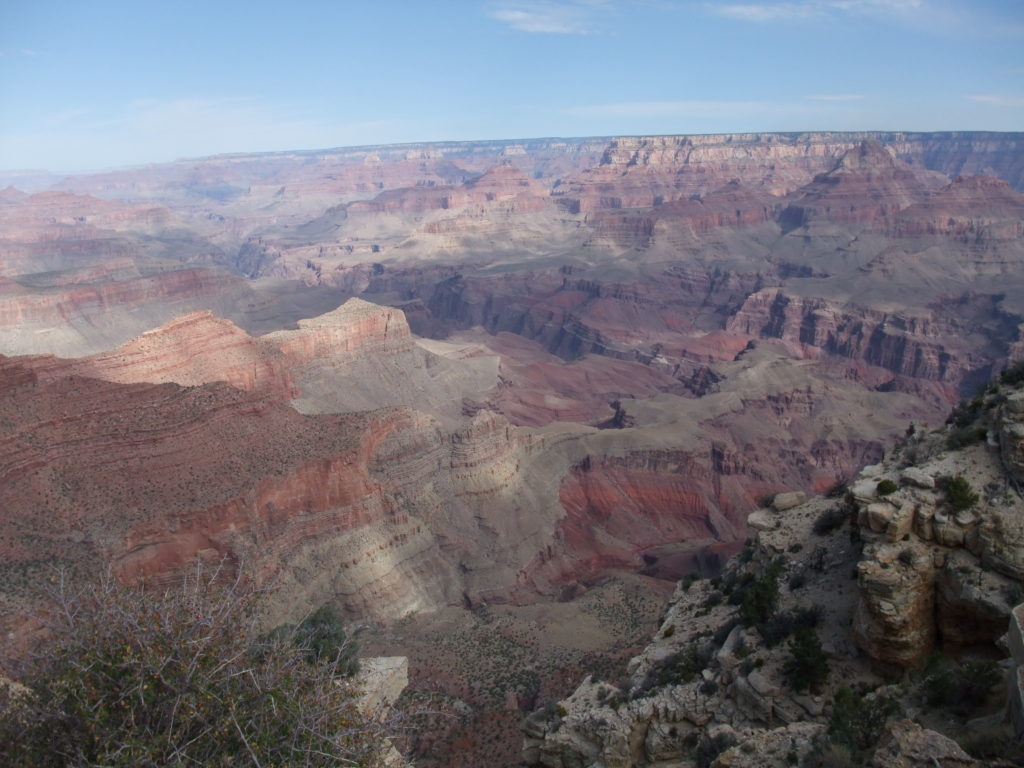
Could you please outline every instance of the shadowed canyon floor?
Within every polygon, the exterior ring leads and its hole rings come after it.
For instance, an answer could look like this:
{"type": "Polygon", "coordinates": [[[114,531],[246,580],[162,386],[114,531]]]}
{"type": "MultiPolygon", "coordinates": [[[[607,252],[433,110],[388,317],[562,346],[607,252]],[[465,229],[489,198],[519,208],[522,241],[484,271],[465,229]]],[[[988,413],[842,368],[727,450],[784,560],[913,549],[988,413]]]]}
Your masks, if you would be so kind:
{"type": "MultiPolygon", "coordinates": [[[[912,422],[936,424],[959,398],[1024,353],[1024,134],[806,133],[449,143],[217,157],[66,179],[34,179],[34,188],[0,190],[0,619],[15,629],[36,585],[56,563],[87,573],[111,564],[123,578],[171,579],[192,557],[226,561],[277,587],[272,621],[294,621],[326,601],[377,625],[375,651],[394,641],[413,658],[413,690],[435,689],[469,702],[473,711],[445,737],[476,755],[489,747],[473,733],[480,726],[514,765],[511,691],[460,690],[443,627],[536,657],[541,677],[562,647],[570,672],[619,654],[637,639],[600,621],[581,637],[547,642],[563,621],[576,622],[660,582],[623,580],[576,594],[617,568],[645,572],[670,581],[736,551],[761,497],[788,490],[822,491],[879,459],[912,422]]],[[[565,695],[552,684],[514,696],[565,695]]]]}

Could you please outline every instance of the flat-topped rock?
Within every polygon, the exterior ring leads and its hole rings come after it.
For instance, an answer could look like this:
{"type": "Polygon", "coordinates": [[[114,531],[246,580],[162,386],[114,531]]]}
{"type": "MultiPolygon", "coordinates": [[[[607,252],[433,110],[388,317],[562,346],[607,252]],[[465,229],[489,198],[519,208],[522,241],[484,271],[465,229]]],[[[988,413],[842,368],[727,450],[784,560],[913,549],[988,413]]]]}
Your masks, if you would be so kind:
{"type": "Polygon", "coordinates": [[[777,511],[781,512],[798,506],[806,501],[806,493],[799,491],[794,492],[787,492],[776,494],[772,502],[772,507],[777,511]]]}
{"type": "Polygon", "coordinates": [[[903,483],[924,489],[934,489],[936,485],[933,477],[926,472],[916,467],[908,467],[901,471],[900,478],[903,483]]]}

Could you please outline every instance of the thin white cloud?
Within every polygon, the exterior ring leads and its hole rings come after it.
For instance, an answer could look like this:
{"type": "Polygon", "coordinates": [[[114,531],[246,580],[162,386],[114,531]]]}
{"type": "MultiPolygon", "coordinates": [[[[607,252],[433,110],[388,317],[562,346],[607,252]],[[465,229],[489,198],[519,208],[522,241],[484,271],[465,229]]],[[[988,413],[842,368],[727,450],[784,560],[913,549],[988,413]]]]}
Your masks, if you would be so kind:
{"type": "Polygon", "coordinates": [[[783,3],[775,5],[759,4],[720,4],[705,3],[706,7],[719,15],[746,22],[769,22],[809,18],[818,14],[819,10],[807,4],[789,3],[783,3]]]}
{"type": "Polygon", "coordinates": [[[1024,37],[1024,25],[1017,14],[971,0],[754,0],[750,2],[719,2],[704,0],[703,7],[707,13],[743,22],[763,24],[823,20],[837,21],[852,17],[866,18],[948,36],[1012,38],[1024,37]]]}
{"type": "Polygon", "coordinates": [[[45,52],[33,49],[5,49],[0,51],[0,57],[33,57],[46,56],[45,52]]]}
{"type": "Polygon", "coordinates": [[[1005,108],[1024,108],[1024,96],[1015,96],[996,94],[980,94],[967,96],[970,100],[987,105],[1005,108]]]}
{"type": "Polygon", "coordinates": [[[520,0],[500,3],[489,12],[490,17],[505,24],[514,30],[529,33],[571,35],[585,35],[594,33],[600,30],[601,26],[595,12],[608,9],[611,4],[606,0],[520,0]]]}
{"type": "Polygon", "coordinates": [[[856,12],[871,12],[902,13],[926,9],[926,0],[820,0],[821,4],[837,10],[856,12]]]}
{"type": "Polygon", "coordinates": [[[742,21],[760,23],[800,20],[826,15],[831,13],[884,15],[902,15],[926,9],[925,0],[799,0],[794,2],[722,3],[705,2],[704,6],[707,10],[718,15],[742,21]]]}
{"type": "Polygon", "coordinates": [[[813,94],[803,97],[810,100],[833,102],[843,102],[858,101],[865,98],[863,94],[813,94]]]}

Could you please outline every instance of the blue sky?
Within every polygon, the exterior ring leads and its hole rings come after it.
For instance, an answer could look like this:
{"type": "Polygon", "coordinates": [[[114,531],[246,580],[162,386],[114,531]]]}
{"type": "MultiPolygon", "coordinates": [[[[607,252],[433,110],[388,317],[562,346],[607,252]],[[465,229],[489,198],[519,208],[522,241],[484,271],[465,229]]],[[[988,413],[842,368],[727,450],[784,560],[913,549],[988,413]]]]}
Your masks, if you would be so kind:
{"type": "Polygon", "coordinates": [[[43,168],[58,171],[97,169],[233,151],[263,151],[417,141],[630,134],[818,130],[1024,130],[1024,0],[421,0],[360,2],[135,0],[131,2],[0,0],[0,169],[43,168]]]}

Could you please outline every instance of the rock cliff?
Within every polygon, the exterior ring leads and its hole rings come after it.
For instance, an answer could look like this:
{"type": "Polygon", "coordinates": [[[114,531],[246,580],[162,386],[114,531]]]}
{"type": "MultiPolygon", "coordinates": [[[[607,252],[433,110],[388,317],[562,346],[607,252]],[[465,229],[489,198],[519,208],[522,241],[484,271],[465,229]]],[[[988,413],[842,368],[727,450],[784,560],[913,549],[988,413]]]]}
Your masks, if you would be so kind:
{"type": "Polygon", "coordinates": [[[1020,664],[1018,602],[1024,574],[1016,563],[1022,503],[1019,488],[1019,366],[977,399],[956,409],[947,427],[931,432],[912,427],[900,449],[827,497],[804,502],[802,494],[777,494],[772,506],[748,517],[752,537],[717,580],[681,580],[652,643],[628,664],[624,678],[608,682],[589,676],[570,696],[530,715],[524,723],[524,759],[528,764],[620,768],[671,764],[725,766],[831,765],[855,757],[879,766],[947,764],[962,766],[988,765],[977,756],[996,757],[997,739],[1011,739],[996,724],[1004,717],[1020,728],[1016,668],[1012,670],[1010,709],[998,710],[1006,698],[996,690],[1002,676],[994,663],[981,661],[1005,643],[1020,664]],[[977,679],[978,693],[949,693],[956,667],[924,666],[936,650],[959,657],[977,679]],[[910,668],[925,669],[895,687],[877,675],[910,668]],[[879,710],[872,727],[858,719],[856,706],[879,710]],[[807,659],[818,659],[819,672],[812,678],[807,659]],[[949,736],[971,746],[974,758],[949,736]],[[898,719],[902,710],[918,721],[898,719]]]}

